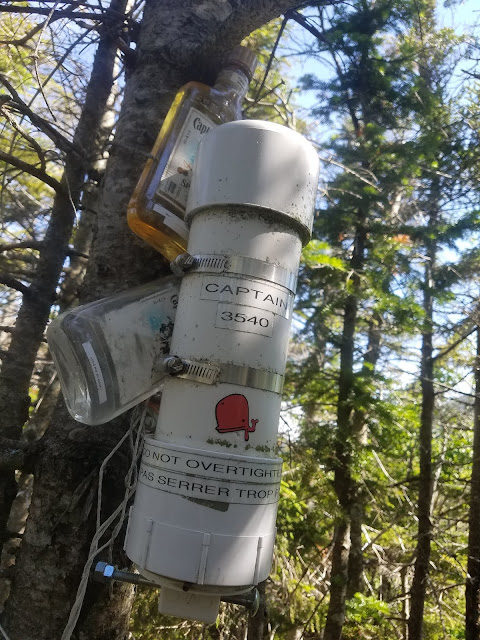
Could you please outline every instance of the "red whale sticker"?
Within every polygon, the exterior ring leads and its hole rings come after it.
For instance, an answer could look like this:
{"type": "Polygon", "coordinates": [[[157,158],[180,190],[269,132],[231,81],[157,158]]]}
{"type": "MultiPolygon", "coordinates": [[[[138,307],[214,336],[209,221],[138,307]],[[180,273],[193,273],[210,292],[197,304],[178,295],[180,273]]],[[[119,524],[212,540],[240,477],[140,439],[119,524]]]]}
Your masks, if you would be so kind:
{"type": "Polygon", "coordinates": [[[227,433],[245,430],[245,441],[249,441],[249,433],[254,432],[259,419],[252,419],[250,427],[249,420],[249,408],[247,398],[239,394],[232,394],[224,398],[218,402],[215,409],[217,424],[216,430],[221,433],[227,433]]]}

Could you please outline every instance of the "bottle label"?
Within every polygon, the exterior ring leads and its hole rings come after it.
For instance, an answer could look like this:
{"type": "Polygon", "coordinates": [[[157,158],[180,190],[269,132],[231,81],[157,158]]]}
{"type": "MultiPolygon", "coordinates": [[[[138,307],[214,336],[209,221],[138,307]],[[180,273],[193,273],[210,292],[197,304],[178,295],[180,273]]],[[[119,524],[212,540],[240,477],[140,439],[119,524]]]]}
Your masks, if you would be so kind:
{"type": "Polygon", "coordinates": [[[188,240],[188,235],[189,235],[187,226],[181,218],[158,203],[153,203],[153,210],[161,215],[163,219],[162,221],[165,226],[171,229],[178,235],[186,241],[188,240]]]}
{"type": "Polygon", "coordinates": [[[81,343],[90,364],[92,373],[94,378],[97,390],[99,404],[104,404],[107,400],[107,396],[105,382],[98,358],[92,346],[91,342],[81,343]]]}
{"type": "MultiPolygon", "coordinates": [[[[170,201],[180,208],[185,209],[190,188],[193,165],[197,154],[199,143],[208,132],[217,125],[208,117],[192,106],[187,116],[165,168],[156,193],[163,198],[170,201]]],[[[161,210],[162,215],[166,215],[161,210]]],[[[171,226],[166,222],[167,226],[171,226]]]]}
{"type": "Polygon", "coordinates": [[[243,73],[239,72],[232,69],[225,69],[220,72],[217,78],[216,83],[222,83],[227,85],[236,91],[240,95],[243,97],[248,91],[249,81],[248,77],[243,73]]]}

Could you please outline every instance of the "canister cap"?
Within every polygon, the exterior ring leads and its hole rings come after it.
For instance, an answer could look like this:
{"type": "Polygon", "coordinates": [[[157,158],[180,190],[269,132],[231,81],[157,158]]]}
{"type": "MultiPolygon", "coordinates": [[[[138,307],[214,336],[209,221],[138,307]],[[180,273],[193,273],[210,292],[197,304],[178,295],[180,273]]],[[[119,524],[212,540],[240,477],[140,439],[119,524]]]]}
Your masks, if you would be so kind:
{"type": "Polygon", "coordinates": [[[278,216],[279,221],[294,226],[305,245],[310,240],[318,181],[319,161],[313,146],[299,134],[281,125],[262,121],[247,120],[228,123],[215,128],[205,136],[200,145],[195,163],[185,218],[189,226],[194,215],[204,208],[215,206],[242,205],[258,207],[278,216]]]}
{"type": "Polygon", "coordinates": [[[237,45],[227,54],[225,61],[223,65],[225,67],[232,65],[242,68],[250,80],[252,79],[257,63],[257,59],[255,53],[245,46],[237,45]]]}

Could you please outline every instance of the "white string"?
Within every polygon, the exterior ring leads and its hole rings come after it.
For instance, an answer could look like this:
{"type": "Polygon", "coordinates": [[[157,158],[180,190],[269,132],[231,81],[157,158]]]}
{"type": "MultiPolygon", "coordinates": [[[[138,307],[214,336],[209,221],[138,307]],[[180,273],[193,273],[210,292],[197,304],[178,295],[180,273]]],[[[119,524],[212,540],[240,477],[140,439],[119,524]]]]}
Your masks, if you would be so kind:
{"type": "Polygon", "coordinates": [[[71,609],[68,621],[60,640],[69,640],[76,626],[84,600],[92,564],[96,556],[102,551],[113,544],[121,529],[124,520],[127,503],[135,490],[137,479],[137,463],[139,455],[139,447],[143,433],[143,428],[146,411],[146,404],[145,402],[140,413],[137,409],[133,412],[129,429],[103,461],[99,471],[99,485],[97,497],[98,501],[97,508],[97,529],[91,541],[88,557],[83,570],[75,601],[71,609]],[[123,500],[111,515],[101,525],[101,498],[104,472],[108,462],[126,439],[128,436],[130,440],[132,458],[130,466],[125,478],[125,492],[123,500]],[[110,537],[102,546],[98,547],[98,543],[108,528],[118,517],[118,521],[115,526],[110,537]],[[133,432],[137,429],[135,441],[133,443],[133,432]]]}
{"type": "Polygon", "coordinates": [[[0,631],[2,634],[4,638],[4,640],[10,640],[9,636],[7,634],[1,625],[0,626],[0,631]]]}

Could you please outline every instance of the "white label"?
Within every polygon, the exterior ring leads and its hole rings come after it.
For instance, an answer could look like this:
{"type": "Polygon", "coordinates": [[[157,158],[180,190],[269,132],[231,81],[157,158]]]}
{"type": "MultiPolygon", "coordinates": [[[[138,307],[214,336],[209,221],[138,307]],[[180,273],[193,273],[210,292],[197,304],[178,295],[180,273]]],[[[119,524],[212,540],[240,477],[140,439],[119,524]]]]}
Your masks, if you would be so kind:
{"type": "Polygon", "coordinates": [[[238,93],[242,95],[246,93],[248,89],[249,81],[246,75],[232,69],[225,70],[221,71],[217,79],[217,83],[223,83],[228,85],[232,88],[238,93]]]}
{"type": "Polygon", "coordinates": [[[249,461],[221,456],[190,453],[145,443],[139,477],[140,482],[159,490],[183,496],[237,504],[270,504],[278,502],[280,486],[282,464],[281,460],[257,461],[253,458],[249,461]]]}
{"type": "Polygon", "coordinates": [[[290,318],[294,299],[292,294],[287,290],[278,286],[248,279],[225,276],[216,276],[210,275],[203,277],[200,299],[231,303],[266,310],[288,319],[290,318]]]}
{"type": "Polygon", "coordinates": [[[95,381],[97,389],[99,401],[99,404],[103,404],[107,399],[106,389],[103,375],[100,366],[98,359],[92,347],[91,342],[84,342],[82,346],[86,354],[90,364],[95,381]]]}
{"type": "Polygon", "coordinates": [[[185,240],[188,240],[188,229],[186,225],[181,218],[174,213],[169,211],[164,207],[157,203],[154,203],[153,208],[154,211],[161,214],[163,218],[162,222],[166,226],[173,230],[174,232],[185,240]]]}
{"type": "Polygon", "coordinates": [[[275,314],[269,311],[252,307],[226,303],[219,303],[217,307],[217,312],[215,322],[215,327],[232,330],[258,334],[271,337],[273,334],[275,314]]]}
{"type": "Polygon", "coordinates": [[[191,180],[193,166],[201,140],[209,131],[217,125],[209,118],[198,110],[192,107],[187,116],[181,130],[176,143],[170,155],[157,190],[157,194],[171,201],[182,209],[186,206],[191,180]]]}
{"type": "MultiPolygon", "coordinates": [[[[168,354],[178,300],[178,289],[168,286],[164,291],[160,282],[158,291],[128,304],[122,304],[121,309],[117,305],[101,319],[101,328],[113,366],[112,379],[122,407],[151,388],[153,384],[161,379],[161,375],[153,369],[155,362],[168,354]]],[[[110,402],[114,401],[113,395],[109,394],[110,402]]]]}

